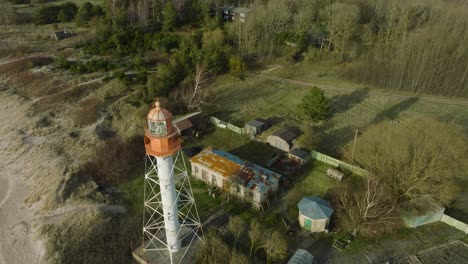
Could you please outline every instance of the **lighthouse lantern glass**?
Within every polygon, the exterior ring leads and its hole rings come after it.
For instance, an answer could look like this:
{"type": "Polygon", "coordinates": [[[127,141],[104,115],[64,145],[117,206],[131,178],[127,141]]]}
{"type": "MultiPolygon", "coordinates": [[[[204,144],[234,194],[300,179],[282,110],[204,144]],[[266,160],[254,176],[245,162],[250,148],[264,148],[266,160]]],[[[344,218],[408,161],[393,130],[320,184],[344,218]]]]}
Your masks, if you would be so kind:
{"type": "Polygon", "coordinates": [[[164,121],[149,121],[149,128],[152,134],[156,136],[165,136],[167,135],[167,131],[166,122],[164,121]]]}

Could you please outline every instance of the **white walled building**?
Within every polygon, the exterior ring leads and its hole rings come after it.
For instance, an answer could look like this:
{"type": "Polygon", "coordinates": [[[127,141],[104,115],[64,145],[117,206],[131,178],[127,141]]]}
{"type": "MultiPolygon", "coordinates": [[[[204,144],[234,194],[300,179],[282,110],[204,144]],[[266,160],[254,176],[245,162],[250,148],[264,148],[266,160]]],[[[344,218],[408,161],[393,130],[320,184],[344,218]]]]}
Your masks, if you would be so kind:
{"type": "Polygon", "coordinates": [[[197,178],[230,193],[251,203],[258,208],[273,194],[278,190],[278,187],[280,175],[267,169],[255,164],[247,162],[227,152],[208,147],[190,159],[192,171],[192,174],[197,178]]]}

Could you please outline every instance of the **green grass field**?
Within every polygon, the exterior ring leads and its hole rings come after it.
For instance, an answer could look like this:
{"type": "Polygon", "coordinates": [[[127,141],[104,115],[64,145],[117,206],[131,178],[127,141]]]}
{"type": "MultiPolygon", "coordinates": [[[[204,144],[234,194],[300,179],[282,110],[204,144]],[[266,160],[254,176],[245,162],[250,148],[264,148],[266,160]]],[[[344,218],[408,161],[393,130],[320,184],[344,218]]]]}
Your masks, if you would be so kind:
{"type": "MultiPolygon", "coordinates": [[[[275,117],[279,122],[273,127],[262,133],[261,137],[264,138],[282,126],[298,126],[303,132],[311,124],[324,134],[320,148],[328,154],[337,155],[353,138],[355,129],[363,130],[384,120],[395,120],[416,115],[432,116],[437,119],[454,122],[463,126],[468,133],[468,107],[460,105],[451,105],[420,101],[416,98],[400,98],[369,94],[367,89],[362,88],[355,91],[325,91],[326,96],[330,98],[330,115],[327,120],[319,124],[312,124],[299,120],[299,113],[298,106],[302,97],[307,93],[307,87],[279,81],[275,81],[252,77],[242,80],[229,76],[220,76],[212,83],[211,88],[217,96],[215,103],[219,108],[233,119],[245,121],[255,118],[270,118],[275,117]]],[[[360,87],[342,83],[342,87],[352,88],[360,87]]]]}
{"type": "Polygon", "coordinates": [[[293,186],[289,188],[286,195],[283,198],[283,202],[287,208],[288,216],[292,219],[296,219],[298,214],[297,203],[305,196],[313,196],[324,197],[329,189],[337,185],[339,182],[333,179],[326,175],[326,171],[330,166],[326,164],[322,163],[318,161],[311,161],[303,168],[301,173],[297,177],[297,179],[293,186]]]}

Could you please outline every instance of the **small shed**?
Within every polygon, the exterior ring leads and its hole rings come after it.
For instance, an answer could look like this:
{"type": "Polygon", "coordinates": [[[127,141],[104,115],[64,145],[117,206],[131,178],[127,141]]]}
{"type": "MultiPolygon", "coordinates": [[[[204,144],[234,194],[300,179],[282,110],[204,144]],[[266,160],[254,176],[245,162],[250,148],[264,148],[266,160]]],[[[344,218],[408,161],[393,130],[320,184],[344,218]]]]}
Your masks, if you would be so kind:
{"type": "Polygon", "coordinates": [[[266,122],[260,119],[255,119],[250,121],[245,124],[245,128],[246,134],[253,136],[254,136],[266,130],[267,126],[266,122]]]}
{"type": "Polygon", "coordinates": [[[281,128],[273,133],[273,134],[267,137],[267,141],[270,145],[283,151],[288,152],[292,149],[293,145],[293,139],[295,139],[298,135],[297,133],[289,129],[285,128],[281,128]]]}
{"type": "Polygon", "coordinates": [[[296,148],[292,150],[291,150],[288,155],[289,156],[289,160],[292,161],[299,163],[301,165],[305,164],[306,163],[310,160],[311,156],[311,154],[303,149],[296,148]]]}
{"type": "Polygon", "coordinates": [[[334,211],[330,203],[318,197],[311,196],[302,198],[298,204],[299,212],[299,223],[301,227],[311,232],[323,232],[327,230],[330,220],[331,216],[334,211]]]}
{"type": "Polygon", "coordinates": [[[177,130],[177,132],[181,135],[190,135],[190,133],[197,129],[203,129],[206,124],[205,123],[202,112],[194,112],[178,118],[173,121],[174,126],[177,130]]]}
{"type": "Polygon", "coordinates": [[[59,31],[54,31],[52,32],[50,37],[55,40],[60,40],[71,37],[72,35],[73,34],[66,29],[59,31]]]}
{"type": "Polygon", "coordinates": [[[288,262],[287,264],[313,264],[314,259],[312,254],[310,253],[306,250],[302,249],[298,249],[288,262]]]}

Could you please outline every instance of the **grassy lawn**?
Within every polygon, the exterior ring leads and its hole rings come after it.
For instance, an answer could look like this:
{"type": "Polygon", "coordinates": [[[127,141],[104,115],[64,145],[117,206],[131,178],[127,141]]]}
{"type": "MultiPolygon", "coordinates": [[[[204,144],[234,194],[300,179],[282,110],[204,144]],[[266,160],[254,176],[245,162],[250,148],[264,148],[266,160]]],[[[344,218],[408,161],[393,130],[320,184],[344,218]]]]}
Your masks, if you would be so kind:
{"type": "Polygon", "coordinates": [[[227,129],[219,128],[215,128],[213,132],[202,136],[201,138],[193,141],[184,143],[184,147],[199,147],[203,148],[211,146],[221,150],[227,151],[242,158],[243,159],[257,164],[262,166],[274,156],[278,153],[278,150],[265,143],[250,140],[247,136],[241,135],[227,129]]]}
{"type": "MultiPolygon", "coordinates": [[[[309,124],[298,119],[299,115],[298,105],[307,91],[307,87],[289,83],[249,77],[244,80],[225,75],[217,78],[211,88],[217,96],[215,103],[226,114],[232,119],[246,121],[256,118],[270,118],[275,117],[278,121],[274,126],[261,134],[262,139],[272,133],[278,128],[285,126],[294,126],[304,131],[311,125],[317,127],[322,134],[322,140],[318,149],[328,154],[335,156],[348,144],[352,141],[355,129],[363,131],[368,127],[379,123],[385,120],[394,120],[417,115],[430,116],[440,120],[454,122],[464,127],[468,134],[468,107],[460,105],[450,105],[421,101],[416,98],[400,98],[369,94],[367,88],[347,82],[325,83],[350,88],[361,88],[356,91],[325,91],[326,96],[330,98],[330,114],[327,120],[319,124],[309,124]]],[[[320,66],[314,66],[318,77],[320,66]]],[[[268,73],[273,75],[277,70],[268,73]]],[[[333,75],[330,79],[337,78],[333,75]]]]}
{"type": "Polygon", "coordinates": [[[324,197],[329,189],[337,185],[339,182],[333,179],[326,175],[326,171],[329,167],[328,165],[317,161],[312,161],[304,168],[302,174],[298,176],[296,183],[287,191],[287,194],[283,197],[283,201],[287,209],[290,219],[296,219],[298,214],[297,203],[305,196],[313,196],[324,197]]]}

